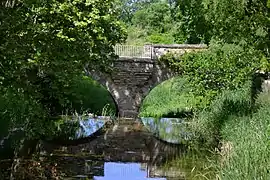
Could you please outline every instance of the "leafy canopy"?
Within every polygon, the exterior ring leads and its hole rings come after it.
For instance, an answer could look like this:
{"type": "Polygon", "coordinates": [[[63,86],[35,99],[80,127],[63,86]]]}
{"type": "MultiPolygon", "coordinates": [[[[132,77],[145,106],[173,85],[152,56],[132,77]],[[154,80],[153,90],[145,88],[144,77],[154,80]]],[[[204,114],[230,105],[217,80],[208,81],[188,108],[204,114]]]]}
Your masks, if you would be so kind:
{"type": "MultiPolygon", "coordinates": [[[[4,2],[0,6],[0,80],[0,91],[5,100],[8,101],[7,95],[11,94],[19,99],[26,99],[32,102],[27,104],[31,107],[32,117],[28,111],[29,119],[19,119],[30,123],[22,122],[26,126],[31,126],[40,119],[47,118],[52,115],[58,114],[71,103],[66,97],[74,76],[80,75],[87,64],[89,68],[99,69],[105,72],[110,67],[111,61],[115,58],[113,47],[116,43],[122,42],[125,38],[125,32],[121,23],[117,20],[118,12],[114,0],[50,0],[46,1],[42,0],[35,1],[31,0],[22,0],[10,5],[4,2]],[[35,107],[39,107],[40,113],[34,113],[35,107]]],[[[9,112],[13,118],[20,115],[16,112],[9,112]]],[[[1,118],[0,121],[5,121],[10,120],[1,118]]],[[[20,124],[21,123],[18,122],[13,125],[20,124]]],[[[14,102],[16,105],[16,98],[14,102]]]]}

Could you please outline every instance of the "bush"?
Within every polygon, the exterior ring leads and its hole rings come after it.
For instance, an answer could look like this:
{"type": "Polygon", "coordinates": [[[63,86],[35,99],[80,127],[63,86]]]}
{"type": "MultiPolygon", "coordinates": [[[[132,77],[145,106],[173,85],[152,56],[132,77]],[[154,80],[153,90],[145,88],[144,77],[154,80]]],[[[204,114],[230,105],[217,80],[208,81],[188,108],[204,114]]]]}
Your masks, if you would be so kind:
{"type": "Polygon", "coordinates": [[[237,90],[224,91],[218,95],[216,97],[211,103],[208,108],[198,113],[194,118],[191,130],[192,130],[195,136],[196,137],[192,140],[196,143],[193,144],[198,144],[203,145],[207,147],[216,147],[221,139],[220,132],[222,128],[231,117],[239,117],[246,116],[250,114],[255,110],[251,100],[251,82],[247,82],[243,87],[237,90]]]}
{"type": "Polygon", "coordinates": [[[39,138],[45,131],[46,127],[44,127],[44,119],[46,112],[44,112],[41,105],[33,99],[26,95],[20,92],[17,92],[13,89],[9,88],[1,92],[0,99],[0,154],[1,154],[0,158],[7,157],[13,155],[13,149],[19,146],[19,142],[23,137],[28,139],[33,138],[39,138]]]}
{"type": "Polygon", "coordinates": [[[216,44],[212,43],[208,50],[198,52],[190,53],[186,53],[183,57],[178,57],[174,54],[170,54],[163,56],[160,60],[166,62],[170,67],[187,76],[188,80],[191,84],[192,90],[196,95],[208,98],[208,105],[211,101],[219,92],[226,90],[234,90],[240,88],[244,85],[246,81],[251,79],[254,74],[256,70],[260,69],[260,61],[262,58],[261,53],[252,48],[245,48],[238,45],[232,44],[216,44]]]}
{"type": "Polygon", "coordinates": [[[167,34],[163,33],[154,33],[152,34],[147,37],[147,41],[154,44],[173,44],[174,42],[174,38],[172,34],[166,33],[167,34]]]}
{"type": "Polygon", "coordinates": [[[73,79],[73,82],[70,89],[69,90],[68,94],[68,98],[71,104],[71,112],[77,111],[78,113],[82,113],[85,111],[89,111],[92,113],[96,114],[101,115],[102,111],[102,109],[107,105],[109,109],[115,113],[116,111],[116,107],[113,99],[109,92],[102,86],[100,84],[89,77],[85,76],[78,76],[73,79]]]}

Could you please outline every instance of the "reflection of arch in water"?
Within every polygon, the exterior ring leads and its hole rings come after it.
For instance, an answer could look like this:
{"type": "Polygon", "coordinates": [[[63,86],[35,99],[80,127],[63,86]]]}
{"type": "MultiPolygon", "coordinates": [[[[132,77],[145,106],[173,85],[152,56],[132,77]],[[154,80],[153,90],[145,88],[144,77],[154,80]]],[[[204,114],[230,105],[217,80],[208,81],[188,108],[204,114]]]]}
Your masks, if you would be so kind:
{"type": "Polygon", "coordinates": [[[184,78],[180,77],[174,77],[160,84],[153,89],[145,99],[141,108],[141,120],[148,130],[154,134],[154,136],[160,140],[171,143],[180,144],[184,144],[192,136],[189,130],[189,125],[188,120],[193,114],[191,110],[192,104],[190,102],[190,98],[189,94],[189,90],[187,82],[184,78]],[[163,118],[150,118],[153,117],[165,117],[163,118]],[[178,117],[176,118],[166,118],[168,117],[178,117]]]}
{"type": "Polygon", "coordinates": [[[142,117],[141,120],[147,129],[158,139],[165,142],[173,144],[185,144],[191,139],[193,135],[189,129],[189,124],[188,120],[181,118],[146,118],[142,117]]]}
{"type": "MultiPolygon", "coordinates": [[[[161,168],[169,162],[173,160],[181,157],[188,152],[188,147],[184,145],[171,144],[164,141],[161,141],[157,139],[153,138],[152,141],[148,142],[145,146],[149,149],[150,157],[150,158],[148,162],[144,164],[144,169],[148,170],[147,171],[148,177],[154,177],[158,176],[160,177],[164,177],[169,174],[167,172],[162,170],[163,169],[161,168]]],[[[173,177],[177,179],[181,179],[184,177],[181,171],[181,169],[174,169],[175,172],[173,172],[173,177]]],[[[173,170],[173,169],[170,169],[170,171],[173,170]]]]}
{"type": "Polygon", "coordinates": [[[152,165],[160,165],[166,162],[179,156],[187,151],[187,147],[186,145],[178,144],[174,144],[168,143],[165,141],[160,141],[159,139],[155,138],[151,138],[150,141],[146,142],[146,144],[145,144],[149,152],[149,156],[150,158],[149,163],[152,165]]]}

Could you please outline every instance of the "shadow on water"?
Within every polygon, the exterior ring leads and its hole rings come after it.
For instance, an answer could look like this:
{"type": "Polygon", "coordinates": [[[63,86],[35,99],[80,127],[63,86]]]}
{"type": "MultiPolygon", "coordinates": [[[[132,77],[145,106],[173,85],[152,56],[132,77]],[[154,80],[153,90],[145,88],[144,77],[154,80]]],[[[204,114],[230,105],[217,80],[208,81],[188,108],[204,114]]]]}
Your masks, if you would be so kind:
{"type": "MultiPolygon", "coordinates": [[[[43,172],[48,179],[75,179],[114,180],[114,179],[121,180],[132,179],[141,180],[146,179],[169,180],[196,179],[206,179],[198,177],[198,174],[209,174],[212,170],[207,169],[208,165],[207,155],[202,152],[190,152],[185,145],[174,144],[163,141],[157,138],[141,123],[137,121],[127,121],[120,121],[112,125],[101,133],[97,128],[93,135],[87,138],[76,140],[72,143],[68,144],[44,141],[40,143],[40,149],[36,156],[38,163],[39,172],[43,172]]],[[[29,167],[33,168],[31,162],[29,167]]]]}

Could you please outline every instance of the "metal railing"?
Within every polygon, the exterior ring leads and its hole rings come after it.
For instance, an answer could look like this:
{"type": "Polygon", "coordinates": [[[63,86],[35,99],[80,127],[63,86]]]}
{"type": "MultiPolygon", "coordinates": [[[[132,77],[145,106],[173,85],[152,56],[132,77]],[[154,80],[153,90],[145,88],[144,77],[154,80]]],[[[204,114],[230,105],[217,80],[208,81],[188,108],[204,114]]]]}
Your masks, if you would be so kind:
{"type": "Polygon", "coordinates": [[[115,48],[115,53],[120,57],[128,57],[145,58],[152,58],[152,49],[153,49],[151,45],[138,46],[128,45],[116,45],[115,48]]]}

